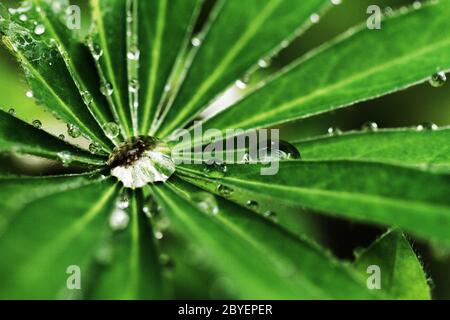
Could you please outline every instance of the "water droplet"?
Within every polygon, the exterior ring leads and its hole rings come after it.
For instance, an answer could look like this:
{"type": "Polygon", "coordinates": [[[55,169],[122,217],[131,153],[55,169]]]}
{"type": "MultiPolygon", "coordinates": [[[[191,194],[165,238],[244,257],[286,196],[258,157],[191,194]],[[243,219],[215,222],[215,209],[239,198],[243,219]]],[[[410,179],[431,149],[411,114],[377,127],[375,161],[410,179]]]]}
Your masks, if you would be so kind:
{"type": "Polygon", "coordinates": [[[71,124],[67,124],[67,131],[69,136],[75,139],[81,136],[81,130],[76,126],[71,124]]]}
{"type": "Polygon", "coordinates": [[[362,129],[362,130],[367,131],[377,131],[378,129],[378,124],[375,122],[367,122],[363,124],[362,129]]]}
{"type": "Polygon", "coordinates": [[[192,38],[191,42],[192,46],[197,47],[199,47],[202,43],[202,41],[197,37],[193,37],[195,38],[192,38]]]}
{"type": "Polygon", "coordinates": [[[235,82],[236,87],[242,90],[246,89],[248,84],[242,80],[240,79],[235,82]]]}
{"type": "Polygon", "coordinates": [[[107,82],[103,82],[100,89],[101,93],[105,96],[111,96],[113,93],[113,88],[111,84],[112,83],[107,82]]]}
{"type": "Polygon", "coordinates": [[[103,129],[105,133],[105,134],[109,139],[113,139],[119,136],[120,132],[120,128],[118,124],[114,122],[110,122],[103,125],[103,129]]]}
{"type": "Polygon", "coordinates": [[[317,24],[320,20],[320,16],[316,13],[312,14],[310,17],[310,21],[315,24],[316,22],[317,24]]]}
{"type": "Polygon", "coordinates": [[[116,204],[117,208],[121,209],[123,210],[128,208],[129,206],[129,198],[127,193],[126,192],[122,192],[119,197],[116,204]]]}
{"type": "Polygon", "coordinates": [[[41,24],[39,24],[35,26],[34,33],[37,35],[41,35],[45,33],[45,27],[41,24]]]}
{"type": "Polygon", "coordinates": [[[210,177],[215,178],[220,178],[224,177],[227,171],[227,165],[217,160],[213,160],[212,162],[208,163],[205,164],[202,171],[210,177]]]}
{"type": "Polygon", "coordinates": [[[138,136],[130,139],[122,143],[115,148],[109,157],[108,164],[111,168],[111,174],[119,179],[123,183],[125,187],[134,189],[143,187],[149,183],[166,181],[175,171],[175,164],[171,157],[171,150],[167,144],[155,138],[147,136],[138,136]]]}
{"type": "Polygon", "coordinates": [[[89,151],[93,154],[97,154],[101,153],[102,150],[100,145],[96,142],[94,142],[89,145],[89,151]]]}
{"type": "Polygon", "coordinates": [[[60,134],[58,137],[60,138],[58,139],[65,140],[65,135],[64,134],[60,134]]]}
{"type": "Polygon", "coordinates": [[[81,95],[85,104],[89,106],[93,101],[93,98],[89,91],[84,91],[80,93],[82,94],[81,95]]]}
{"type": "Polygon", "coordinates": [[[103,55],[103,51],[101,47],[97,44],[90,42],[89,45],[89,47],[91,51],[93,57],[97,62],[103,55]]]}
{"type": "Polygon", "coordinates": [[[430,130],[432,131],[437,130],[440,128],[435,124],[431,122],[424,122],[426,123],[419,124],[416,129],[419,131],[430,130]]]}
{"type": "Polygon", "coordinates": [[[272,62],[270,58],[263,58],[258,61],[258,66],[261,68],[267,68],[271,66],[271,62],[272,62]]]}
{"type": "Polygon", "coordinates": [[[430,79],[429,81],[430,85],[437,88],[438,87],[442,87],[445,83],[447,79],[446,76],[447,75],[443,72],[438,72],[434,74],[433,74],[430,79]]]}
{"type": "Polygon", "coordinates": [[[201,210],[213,215],[216,215],[219,211],[217,202],[215,196],[207,192],[198,192],[194,194],[193,194],[191,198],[201,210]]]}
{"type": "Polygon", "coordinates": [[[229,187],[228,187],[224,185],[220,184],[217,186],[217,190],[219,194],[225,197],[227,197],[231,196],[234,190],[229,187]]]}
{"type": "Polygon", "coordinates": [[[248,200],[250,201],[247,201],[246,205],[249,209],[254,210],[258,210],[259,206],[258,202],[252,200],[248,200]]]}
{"type": "Polygon", "coordinates": [[[163,239],[163,235],[164,236],[162,232],[160,231],[155,231],[154,235],[155,239],[159,240],[163,239]]]}
{"type": "Polygon", "coordinates": [[[342,134],[342,132],[339,128],[335,127],[329,127],[327,131],[330,136],[337,136],[342,134]]]}
{"type": "Polygon", "coordinates": [[[42,122],[39,120],[36,120],[32,121],[32,124],[35,128],[40,129],[42,128],[42,122]]]}
{"type": "Polygon", "coordinates": [[[120,231],[126,229],[129,223],[130,218],[129,217],[127,213],[122,209],[118,208],[116,208],[112,213],[109,219],[109,223],[110,227],[113,231],[120,231]]]}
{"type": "Polygon", "coordinates": [[[152,218],[153,216],[158,214],[160,210],[158,205],[153,196],[149,196],[146,200],[143,209],[144,214],[149,218],[152,218]]]}
{"type": "Polygon", "coordinates": [[[57,155],[60,160],[65,167],[69,166],[73,161],[73,157],[71,153],[67,151],[61,151],[63,152],[59,152],[57,155]]]}
{"type": "Polygon", "coordinates": [[[138,92],[139,88],[139,81],[136,79],[131,79],[129,83],[129,90],[131,93],[135,93],[138,92]]]}
{"type": "Polygon", "coordinates": [[[340,5],[342,2],[342,0],[331,0],[331,3],[334,5],[340,5]]]}
{"type": "Polygon", "coordinates": [[[19,16],[19,20],[23,22],[27,21],[28,20],[28,16],[26,14],[22,14],[19,16]]]}
{"type": "Polygon", "coordinates": [[[140,55],[140,51],[137,46],[133,45],[135,46],[131,46],[131,47],[127,53],[127,58],[130,60],[136,61],[139,60],[140,55]]]}
{"type": "Polygon", "coordinates": [[[10,108],[8,111],[9,114],[13,116],[17,113],[16,112],[14,108],[10,108]]]}
{"type": "Polygon", "coordinates": [[[33,95],[33,91],[29,90],[26,92],[26,97],[31,98],[33,98],[34,94],[33,95]]]}
{"type": "Polygon", "coordinates": [[[263,215],[265,217],[271,219],[275,221],[277,220],[277,216],[275,212],[269,210],[269,211],[264,212],[263,215]]]}
{"type": "Polygon", "coordinates": [[[268,163],[273,161],[290,160],[301,159],[300,153],[296,147],[286,141],[280,140],[276,143],[276,141],[268,140],[258,146],[258,154],[256,159],[252,159],[252,155],[250,152],[250,161],[260,162],[264,163],[268,163]]]}
{"type": "Polygon", "coordinates": [[[414,1],[413,4],[413,8],[417,10],[421,8],[422,7],[422,3],[419,1],[414,1]]]}

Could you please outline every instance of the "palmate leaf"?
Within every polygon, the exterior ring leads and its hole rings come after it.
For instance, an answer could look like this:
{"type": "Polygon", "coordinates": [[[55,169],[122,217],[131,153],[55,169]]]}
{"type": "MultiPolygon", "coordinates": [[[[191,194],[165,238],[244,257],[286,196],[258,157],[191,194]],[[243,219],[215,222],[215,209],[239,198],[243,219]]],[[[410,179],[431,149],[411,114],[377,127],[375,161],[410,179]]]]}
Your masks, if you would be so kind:
{"type": "Polygon", "coordinates": [[[0,110],[0,153],[15,153],[33,155],[56,160],[61,160],[61,154],[64,152],[70,154],[71,160],[71,164],[75,165],[80,164],[102,166],[105,164],[105,159],[77,148],[61,140],[51,136],[45,132],[21,121],[0,110]]]}
{"type": "Polygon", "coordinates": [[[133,193],[128,210],[130,217],[129,227],[125,231],[112,234],[108,244],[105,246],[111,246],[112,256],[112,263],[100,269],[98,275],[93,283],[86,298],[93,299],[161,299],[163,296],[163,291],[161,273],[161,269],[158,252],[149,219],[142,213],[143,201],[142,196],[133,193]]]}
{"type": "Polygon", "coordinates": [[[221,7],[217,17],[207,34],[198,52],[181,89],[174,103],[157,134],[162,137],[169,134],[175,129],[182,127],[188,123],[217,96],[257,64],[258,60],[279,50],[283,41],[301,33],[311,24],[310,16],[315,13],[321,12],[330,5],[330,1],[322,0],[298,1],[289,1],[277,0],[264,2],[253,0],[241,1],[237,0],[219,1],[216,5],[221,7]]]}
{"type": "Polygon", "coordinates": [[[438,71],[450,69],[450,33],[442,31],[450,29],[450,22],[447,18],[450,13],[450,1],[444,0],[436,4],[426,6],[420,10],[415,10],[386,19],[382,24],[382,30],[369,30],[365,25],[349,31],[337,39],[308,54],[274,78],[266,85],[232,107],[203,123],[204,130],[211,128],[223,129],[230,128],[249,129],[266,127],[327,112],[362,101],[390,93],[427,80],[438,71]]]}
{"type": "Polygon", "coordinates": [[[112,209],[117,188],[111,180],[101,181],[84,177],[61,177],[59,178],[43,178],[7,180],[0,180],[2,194],[8,194],[9,199],[2,201],[1,217],[9,218],[9,223],[0,235],[0,298],[4,299],[23,298],[25,293],[29,299],[50,299],[71,297],[65,283],[68,278],[67,270],[69,266],[81,267],[82,279],[87,280],[81,284],[83,289],[91,275],[90,268],[94,261],[94,253],[102,239],[109,231],[107,218],[112,209]]]}
{"type": "Polygon", "coordinates": [[[111,151],[111,144],[89,112],[66,64],[65,58],[53,42],[45,34],[46,30],[44,24],[39,24],[41,18],[36,11],[36,7],[32,6],[28,9],[29,19],[37,22],[36,26],[31,26],[22,21],[15,14],[0,20],[0,30],[4,44],[8,47],[24,69],[27,80],[37,101],[53,113],[57,117],[72,125],[78,127],[85,136],[96,142],[106,151],[111,151]]]}
{"type": "Polygon", "coordinates": [[[341,299],[349,298],[358,299],[377,298],[361,282],[357,281],[352,270],[338,263],[312,245],[293,236],[253,213],[223,200],[218,199],[218,212],[215,216],[198,208],[196,203],[189,199],[193,194],[177,180],[172,183],[151,188],[160,202],[164,213],[168,215],[175,230],[201,247],[208,255],[208,259],[219,271],[236,284],[236,296],[240,298],[263,298],[282,299],[305,298],[328,299],[332,298],[341,299]]]}
{"type": "Polygon", "coordinates": [[[358,255],[354,264],[356,269],[360,271],[364,278],[369,276],[367,270],[370,266],[376,266],[380,268],[381,282],[381,286],[380,291],[396,299],[417,299],[430,300],[430,289],[427,282],[426,276],[420,263],[410,245],[401,231],[397,229],[388,232],[375,242],[366,250],[358,255]]]}
{"type": "Polygon", "coordinates": [[[441,175],[384,164],[346,161],[288,161],[280,162],[279,172],[273,176],[261,176],[261,168],[266,166],[257,164],[241,165],[227,165],[226,177],[220,178],[209,178],[204,175],[202,165],[185,165],[179,168],[185,180],[213,192],[220,193],[219,185],[229,188],[234,191],[228,198],[244,205],[250,200],[260,203],[261,210],[277,211],[276,203],[289,204],[293,207],[305,207],[321,211],[325,213],[357,220],[399,226],[412,233],[425,238],[450,243],[449,229],[450,225],[450,201],[448,194],[450,183],[450,175],[441,175]]]}
{"type": "Polygon", "coordinates": [[[306,160],[355,160],[394,163],[398,165],[405,165],[416,166],[439,172],[449,172],[450,168],[450,155],[448,143],[450,140],[450,128],[444,128],[437,130],[417,130],[415,127],[410,129],[401,129],[381,130],[373,132],[352,132],[337,136],[328,136],[316,138],[295,142],[294,144],[301,152],[302,158],[306,160]]]}

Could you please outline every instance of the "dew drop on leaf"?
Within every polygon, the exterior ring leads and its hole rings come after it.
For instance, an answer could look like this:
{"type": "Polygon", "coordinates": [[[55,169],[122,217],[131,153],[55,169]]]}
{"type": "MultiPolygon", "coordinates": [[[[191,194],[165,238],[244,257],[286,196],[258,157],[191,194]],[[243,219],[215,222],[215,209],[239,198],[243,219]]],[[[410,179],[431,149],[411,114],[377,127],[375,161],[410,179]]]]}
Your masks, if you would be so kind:
{"type": "Polygon", "coordinates": [[[129,206],[129,198],[126,192],[122,192],[124,193],[121,193],[117,201],[116,205],[118,208],[123,210],[128,208],[129,206]]]}
{"type": "Polygon", "coordinates": [[[192,38],[191,42],[192,46],[197,47],[199,47],[200,46],[202,42],[198,37],[193,37],[195,38],[192,38]]]}
{"type": "Polygon", "coordinates": [[[219,209],[218,206],[215,196],[207,192],[196,192],[198,193],[194,193],[191,197],[191,200],[195,202],[198,207],[203,211],[210,214],[214,215],[218,214],[219,209]]]}
{"type": "Polygon", "coordinates": [[[300,153],[296,147],[289,143],[285,141],[281,140],[278,141],[278,144],[271,140],[267,140],[265,143],[261,144],[258,148],[258,154],[256,159],[252,159],[250,154],[250,160],[257,162],[268,163],[273,161],[290,160],[301,159],[300,153]]]}
{"type": "Polygon", "coordinates": [[[248,200],[250,201],[247,201],[246,205],[249,209],[254,210],[258,210],[259,206],[258,202],[257,202],[253,200],[248,200]]]}
{"type": "Polygon", "coordinates": [[[26,14],[22,14],[19,16],[19,20],[23,22],[27,21],[28,20],[28,16],[26,14]]]}
{"type": "Polygon", "coordinates": [[[220,178],[224,177],[227,171],[227,165],[223,163],[216,160],[215,160],[211,163],[207,163],[204,165],[203,172],[209,176],[215,178],[220,178]]]}
{"type": "Polygon", "coordinates": [[[135,44],[134,46],[133,44],[127,53],[127,58],[130,60],[136,61],[139,60],[140,55],[140,51],[135,44]]]}
{"type": "Polygon", "coordinates": [[[45,33],[45,29],[44,25],[40,24],[39,24],[35,26],[34,33],[37,35],[41,35],[45,33]]]}
{"type": "Polygon", "coordinates": [[[120,132],[120,128],[118,124],[114,122],[110,122],[103,125],[103,129],[105,133],[105,134],[109,139],[113,139],[119,136],[120,132]]]}
{"type": "Polygon", "coordinates": [[[79,128],[76,126],[71,124],[67,124],[67,129],[68,135],[72,138],[77,138],[81,136],[81,132],[79,128]]]}
{"type": "Polygon", "coordinates": [[[112,213],[109,219],[109,224],[110,228],[114,231],[120,231],[126,229],[129,223],[130,218],[129,217],[127,213],[127,212],[122,209],[118,208],[116,208],[112,213]]]}
{"type": "Polygon", "coordinates": [[[60,134],[58,137],[60,138],[58,139],[65,140],[65,135],[64,134],[60,134]]]}
{"type": "Polygon", "coordinates": [[[258,66],[261,68],[266,68],[270,67],[272,62],[270,58],[263,58],[258,61],[258,66]]]}
{"type": "Polygon", "coordinates": [[[26,92],[26,97],[31,98],[33,98],[34,94],[33,95],[33,91],[29,90],[26,92]]]}
{"type": "Polygon", "coordinates": [[[90,42],[89,45],[89,47],[91,51],[93,57],[97,62],[103,55],[103,51],[101,47],[97,44],[90,42]]]}
{"type": "Polygon", "coordinates": [[[83,91],[81,94],[82,97],[85,104],[89,106],[93,101],[93,98],[91,94],[87,91],[83,91]]]}
{"type": "Polygon", "coordinates": [[[319,22],[320,20],[320,16],[316,13],[312,14],[310,17],[310,21],[314,24],[319,22]]]}
{"type": "Polygon", "coordinates": [[[59,152],[57,155],[60,160],[65,167],[69,166],[73,161],[73,157],[71,153],[67,151],[61,151],[63,152],[59,152]]]}
{"type": "Polygon", "coordinates": [[[265,217],[271,219],[275,221],[277,218],[277,216],[275,212],[269,210],[269,211],[264,212],[263,215],[265,217]]]}
{"type": "Polygon", "coordinates": [[[36,120],[32,121],[32,124],[35,128],[40,129],[42,128],[42,122],[39,120],[36,120]]]}
{"type": "Polygon", "coordinates": [[[377,131],[378,129],[378,124],[375,122],[367,122],[363,124],[362,129],[362,130],[367,131],[377,131]]]}
{"type": "Polygon", "coordinates": [[[154,234],[155,239],[159,240],[163,239],[163,235],[164,236],[162,232],[160,231],[155,231],[154,234]]]}
{"type": "Polygon", "coordinates": [[[222,184],[219,184],[217,187],[217,192],[221,195],[225,197],[228,197],[232,195],[233,193],[233,189],[222,184]]]}
{"type": "Polygon", "coordinates": [[[94,142],[89,145],[89,151],[93,154],[97,154],[101,153],[102,150],[100,145],[98,143],[94,142]]]}
{"type": "Polygon", "coordinates": [[[10,108],[8,111],[9,114],[13,116],[17,113],[16,112],[14,108],[10,108]]]}
{"type": "Polygon", "coordinates": [[[436,88],[441,87],[444,85],[447,79],[445,73],[441,71],[442,72],[438,72],[432,75],[429,81],[430,85],[436,88]]]}
{"type": "Polygon", "coordinates": [[[419,131],[430,130],[432,131],[440,129],[439,128],[437,125],[431,122],[426,122],[424,123],[420,124],[415,128],[419,131]]]}
{"type": "Polygon", "coordinates": [[[342,132],[339,128],[335,127],[329,127],[327,131],[328,135],[333,136],[337,136],[342,134],[342,132]]]}
{"type": "Polygon", "coordinates": [[[129,91],[132,93],[136,93],[139,89],[139,81],[136,79],[131,79],[129,83],[129,91]]]}
{"type": "Polygon", "coordinates": [[[100,89],[101,93],[105,96],[111,96],[113,93],[113,88],[111,84],[112,83],[107,82],[103,82],[100,89]]]}

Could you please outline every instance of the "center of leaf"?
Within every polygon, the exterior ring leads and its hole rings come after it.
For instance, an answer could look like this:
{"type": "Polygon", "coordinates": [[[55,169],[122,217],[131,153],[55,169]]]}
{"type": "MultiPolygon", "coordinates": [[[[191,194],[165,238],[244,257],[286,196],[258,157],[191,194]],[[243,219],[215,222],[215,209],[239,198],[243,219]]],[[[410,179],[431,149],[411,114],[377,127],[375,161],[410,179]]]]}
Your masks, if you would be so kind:
{"type": "Polygon", "coordinates": [[[108,160],[108,164],[111,169],[111,174],[119,179],[123,183],[125,187],[134,189],[142,187],[150,183],[166,181],[175,171],[175,164],[171,157],[171,150],[167,144],[156,138],[148,136],[137,136],[125,141],[116,147],[111,154],[108,160]]]}

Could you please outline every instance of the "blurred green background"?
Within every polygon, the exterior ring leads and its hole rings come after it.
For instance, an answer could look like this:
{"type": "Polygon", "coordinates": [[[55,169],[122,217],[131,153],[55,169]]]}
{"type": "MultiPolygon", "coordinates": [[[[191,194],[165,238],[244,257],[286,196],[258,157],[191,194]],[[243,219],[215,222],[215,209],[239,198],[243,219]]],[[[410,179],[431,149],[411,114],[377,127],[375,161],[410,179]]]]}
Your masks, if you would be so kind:
{"type": "MultiPolygon", "coordinates": [[[[288,124],[282,128],[282,136],[287,140],[326,134],[328,127],[337,127],[344,131],[359,129],[364,122],[375,121],[380,128],[414,126],[426,122],[432,122],[440,126],[450,125],[450,82],[440,88],[434,88],[425,83],[379,99],[358,104],[330,114],[288,124]]],[[[265,70],[261,76],[274,72],[313,48],[329,40],[354,25],[366,21],[368,15],[366,11],[368,6],[375,4],[383,8],[390,7],[395,9],[405,5],[409,5],[415,1],[397,0],[343,0],[343,3],[329,12],[316,24],[275,58],[270,68],[265,70]]],[[[43,123],[43,127],[56,135],[66,132],[65,124],[58,121],[41,107],[36,105],[33,100],[26,96],[27,86],[20,69],[4,47],[0,47],[0,107],[5,110],[14,109],[17,116],[29,122],[38,119],[43,123]]],[[[328,247],[338,256],[345,259],[351,259],[353,250],[358,247],[369,245],[384,229],[372,227],[314,214],[311,218],[315,226],[314,233],[320,232],[320,236],[312,235],[318,242],[328,247]]],[[[414,248],[421,258],[427,273],[434,281],[434,298],[450,299],[450,249],[440,248],[411,239],[414,248]]],[[[34,158],[14,159],[15,164],[22,172],[38,174],[59,171],[56,164],[34,158]]],[[[86,0],[72,1],[82,7],[83,30],[89,27],[89,11],[86,0]]],[[[0,1],[6,6],[16,6],[19,1],[0,1]]],[[[85,142],[79,138],[76,142],[85,148],[85,142]]],[[[307,0],[285,0],[289,1],[309,1],[307,0]]],[[[299,83],[292,86],[302,86],[299,83]]]]}

